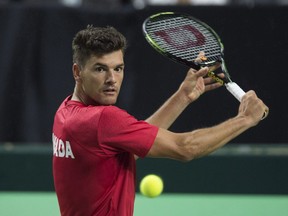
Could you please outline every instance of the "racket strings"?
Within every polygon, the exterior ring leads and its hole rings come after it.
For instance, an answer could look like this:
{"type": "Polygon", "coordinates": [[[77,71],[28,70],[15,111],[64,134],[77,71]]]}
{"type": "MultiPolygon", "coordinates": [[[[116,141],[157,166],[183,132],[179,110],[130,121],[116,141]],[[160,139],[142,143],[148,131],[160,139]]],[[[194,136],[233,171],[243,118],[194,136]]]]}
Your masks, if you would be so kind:
{"type": "Polygon", "coordinates": [[[159,47],[165,51],[188,61],[194,61],[199,55],[200,51],[204,52],[207,59],[207,62],[211,61],[215,61],[219,60],[221,53],[221,47],[219,42],[217,38],[205,27],[201,24],[193,20],[182,17],[171,17],[163,20],[151,21],[146,24],[146,28],[147,32],[152,39],[156,42],[159,47]]]}

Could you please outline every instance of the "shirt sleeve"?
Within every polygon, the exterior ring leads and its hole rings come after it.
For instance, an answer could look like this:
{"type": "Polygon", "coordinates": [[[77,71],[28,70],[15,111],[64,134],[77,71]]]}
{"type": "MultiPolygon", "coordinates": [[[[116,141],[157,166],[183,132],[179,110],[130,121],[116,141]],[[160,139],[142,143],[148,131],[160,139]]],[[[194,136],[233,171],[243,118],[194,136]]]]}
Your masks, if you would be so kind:
{"type": "Polygon", "coordinates": [[[153,144],[157,134],[158,130],[156,126],[151,125],[144,121],[140,121],[136,119],[125,111],[118,108],[114,106],[108,106],[103,109],[99,122],[98,136],[99,144],[103,149],[106,154],[115,154],[127,151],[131,153],[135,154],[140,157],[145,157],[153,144]]]}

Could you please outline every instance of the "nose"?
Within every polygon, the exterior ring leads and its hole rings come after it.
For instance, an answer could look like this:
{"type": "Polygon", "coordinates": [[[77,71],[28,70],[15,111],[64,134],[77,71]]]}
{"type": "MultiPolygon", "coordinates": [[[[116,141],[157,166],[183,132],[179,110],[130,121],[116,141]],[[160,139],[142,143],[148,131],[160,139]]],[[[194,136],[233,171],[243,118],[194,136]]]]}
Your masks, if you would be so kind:
{"type": "Polygon", "coordinates": [[[105,83],[110,84],[115,84],[116,82],[116,78],[114,73],[115,72],[110,70],[107,72],[106,81],[105,83]]]}

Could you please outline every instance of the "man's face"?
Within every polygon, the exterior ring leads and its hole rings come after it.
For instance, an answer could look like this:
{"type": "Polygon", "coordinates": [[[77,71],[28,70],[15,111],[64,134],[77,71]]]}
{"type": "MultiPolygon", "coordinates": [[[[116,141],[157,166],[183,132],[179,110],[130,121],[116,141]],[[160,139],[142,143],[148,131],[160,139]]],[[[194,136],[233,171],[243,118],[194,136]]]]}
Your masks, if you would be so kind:
{"type": "Polygon", "coordinates": [[[80,90],[82,99],[88,104],[99,105],[111,105],[116,103],[120,90],[123,79],[124,73],[124,63],[123,54],[121,50],[99,56],[91,56],[87,61],[84,67],[80,70],[79,77],[77,81],[80,86],[80,90]]]}

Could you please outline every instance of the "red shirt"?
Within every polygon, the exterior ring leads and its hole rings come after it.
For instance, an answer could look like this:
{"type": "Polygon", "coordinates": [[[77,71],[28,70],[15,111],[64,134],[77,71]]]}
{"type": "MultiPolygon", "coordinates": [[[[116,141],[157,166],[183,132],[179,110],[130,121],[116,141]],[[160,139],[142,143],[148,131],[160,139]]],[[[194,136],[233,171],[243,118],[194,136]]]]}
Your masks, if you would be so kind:
{"type": "Polygon", "coordinates": [[[158,132],[158,128],[143,121],[139,121],[124,111],[114,106],[88,106],[76,101],[71,101],[69,96],[61,105],[56,113],[53,128],[53,172],[55,188],[62,216],[97,216],[95,215],[104,216],[132,216],[134,207],[136,174],[134,154],[140,157],[145,157],[152,145],[158,132]]]}

